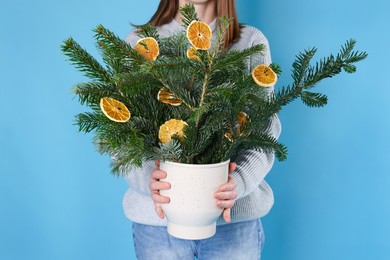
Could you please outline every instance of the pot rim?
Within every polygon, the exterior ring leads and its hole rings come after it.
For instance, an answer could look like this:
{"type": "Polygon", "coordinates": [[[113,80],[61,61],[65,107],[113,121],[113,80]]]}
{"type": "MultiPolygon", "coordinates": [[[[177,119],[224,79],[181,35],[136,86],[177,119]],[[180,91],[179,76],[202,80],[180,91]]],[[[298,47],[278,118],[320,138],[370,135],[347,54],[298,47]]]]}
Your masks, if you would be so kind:
{"type": "Polygon", "coordinates": [[[177,166],[179,166],[185,168],[215,168],[220,167],[229,163],[230,161],[230,159],[227,160],[223,162],[211,164],[194,164],[180,163],[168,161],[162,161],[162,163],[164,163],[168,165],[177,166]]]}

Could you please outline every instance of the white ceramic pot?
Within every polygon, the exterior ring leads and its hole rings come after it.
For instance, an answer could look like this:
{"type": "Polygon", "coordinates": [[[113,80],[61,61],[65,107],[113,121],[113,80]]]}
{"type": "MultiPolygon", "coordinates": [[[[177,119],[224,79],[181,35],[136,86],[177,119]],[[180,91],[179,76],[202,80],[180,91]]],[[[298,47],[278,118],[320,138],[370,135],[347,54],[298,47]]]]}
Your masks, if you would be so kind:
{"type": "Polygon", "coordinates": [[[214,194],[222,184],[227,182],[228,178],[228,174],[229,160],[224,162],[215,164],[186,164],[170,162],[161,162],[160,169],[167,172],[167,178],[163,180],[171,183],[171,189],[159,191],[161,195],[170,197],[170,204],[162,204],[162,208],[167,218],[168,222],[167,230],[170,235],[183,239],[189,239],[193,240],[204,239],[213,236],[216,231],[216,221],[223,211],[215,205],[215,201],[214,194]]]}

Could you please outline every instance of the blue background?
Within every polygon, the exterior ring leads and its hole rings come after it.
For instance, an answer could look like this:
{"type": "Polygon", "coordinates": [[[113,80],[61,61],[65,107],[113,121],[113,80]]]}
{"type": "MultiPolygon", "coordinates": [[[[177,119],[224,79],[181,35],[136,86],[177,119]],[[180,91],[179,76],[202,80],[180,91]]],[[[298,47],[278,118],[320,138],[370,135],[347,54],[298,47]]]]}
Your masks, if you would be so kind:
{"type": "MultiPolygon", "coordinates": [[[[267,239],[263,255],[264,260],[390,259],[390,153],[388,149],[390,145],[390,100],[389,60],[390,20],[388,12],[390,5],[387,1],[334,0],[322,1],[299,0],[293,1],[280,0],[260,1],[238,0],[237,5],[240,21],[256,26],[265,33],[270,42],[273,59],[285,69],[278,83],[279,87],[290,82],[290,67],[296,53],[314,45],[319,48],[317,59],[336,51],[348,38],[358,40],[357,48],[369,52],[369,58],[358,65],[358,73],[351,75],[346,74],[323,82],[317,89],[329,95],[329,104],[324,108],[310,109],[295,101],[280,114],[283,130],[280,140],[288,146],[290,155],[286,162],[276,163],[267,179],[275,192],[275,204],[271,212],[263,219],[267,239]]],[[[0,90],[0,113],[0,259],[134,259],[130,222],[123,215],[121,201],[127,185],[124,180],[109,175],[109,160],[96,152],[91,143],[92,136],[79,133],[73,123],[74,115],[86,110],[69,91],[72,84],[86,80],[66,60],[59,47],[64,39],[71,36],[90,52],[97,56],[91,29],[101,23],[124,38],[131,29],[129,22],[140,24],[146,22],[156,9],[158,1],[109,1],[96,0],[38,1],[0,0],[0,90]]]]}

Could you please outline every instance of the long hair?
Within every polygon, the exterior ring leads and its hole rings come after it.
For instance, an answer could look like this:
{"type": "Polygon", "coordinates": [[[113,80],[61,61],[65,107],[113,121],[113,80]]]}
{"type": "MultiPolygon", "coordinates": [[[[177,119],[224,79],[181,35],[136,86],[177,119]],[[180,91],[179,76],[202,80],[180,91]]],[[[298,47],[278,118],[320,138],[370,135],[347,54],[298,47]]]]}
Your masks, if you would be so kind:
{"type": "MultiPolygon", "coordinates": [[[[229,27],[224,39],[224,47],[226,48],[230,47],[232,43],[236,42],[240,36],[240,25],[238,22],[234,0],[216,0],[217,4],[216,3],[217,11],[217,16],[225,16],[229,17],[233,19],[229,27]]],[[[179,0],[161,0],[157,10],[148,23],[150,23],[156,26],[160,26],[164,24],[169,23],[176,15],[178,11],[179,7],[179,0]]]]}

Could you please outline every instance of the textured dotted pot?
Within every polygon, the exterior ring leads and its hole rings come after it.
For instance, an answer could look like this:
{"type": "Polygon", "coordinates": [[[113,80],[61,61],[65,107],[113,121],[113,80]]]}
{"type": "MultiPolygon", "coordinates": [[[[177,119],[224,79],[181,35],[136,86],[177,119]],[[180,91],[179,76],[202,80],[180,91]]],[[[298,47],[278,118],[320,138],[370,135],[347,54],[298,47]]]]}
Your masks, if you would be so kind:
{"type": "Polygon", "coordinates": [[[167,178],[163,180],[171,183],[171,189],[160,191],[161,195],[170,197],[170,203],[161,205],[168,221],[167,229],[169,234],[178,238],[195,240],[208,238],[214,235],[216,231],[216,221],[223,211],[215,205],[215,201],[214,194],[218,189],[220,185],[227,182],[228,178],[228,174],[229,160],[224,162],[215,164],[186,164],[170,162],[161,162],[160,169],[167,172],[167,178]]]}

